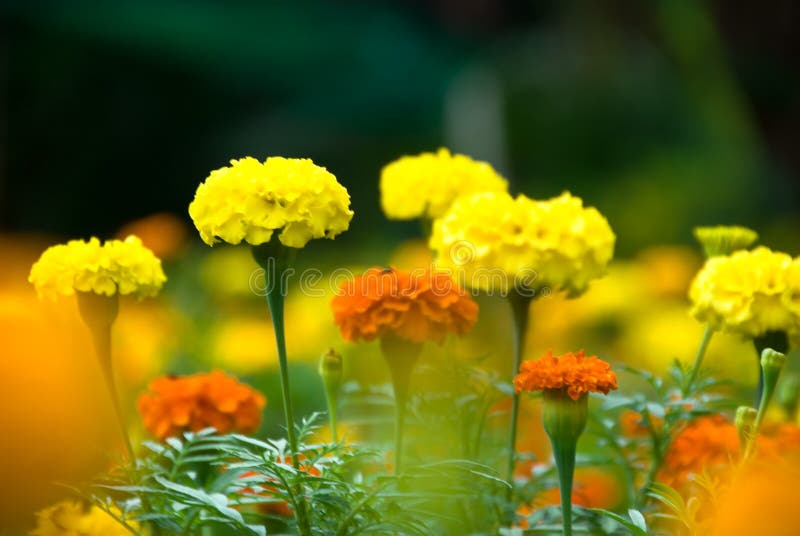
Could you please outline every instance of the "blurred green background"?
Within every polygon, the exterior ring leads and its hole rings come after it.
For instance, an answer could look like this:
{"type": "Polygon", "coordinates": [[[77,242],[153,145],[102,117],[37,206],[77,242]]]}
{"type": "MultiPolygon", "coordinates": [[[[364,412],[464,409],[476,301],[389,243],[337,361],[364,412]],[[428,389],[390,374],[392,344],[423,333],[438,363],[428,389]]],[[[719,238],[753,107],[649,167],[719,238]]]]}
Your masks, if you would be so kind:
{"type": "Polygon", "coordinates": [[[512,190],[543,198],[570,189],[606,214],[617,232],[619,253],[626,255],[654,242],[688,242],[695,224],[740,223],[758,228],[767,244],[797,254],[800,156],[796,126],[800,121],[798,4],[792,0],[754,3],[697,0],[562,2],[468,0],[341,2],[75,1],[67,2],[2,2],[0,9],[0,151],[0,226],[5,231],[34,231],[68,237],[113,234],[124,222],[164,209],[184,215],[198,183],[233,156],[307,156],[330,169],[351,192],[356,215],[351,230],[336,243],[356,246],[417,234],[415,224],[388,223],[379,211],[377,182],[382,165],[399,156],[445,146],[490,162],[512,181],[512,190]]]}

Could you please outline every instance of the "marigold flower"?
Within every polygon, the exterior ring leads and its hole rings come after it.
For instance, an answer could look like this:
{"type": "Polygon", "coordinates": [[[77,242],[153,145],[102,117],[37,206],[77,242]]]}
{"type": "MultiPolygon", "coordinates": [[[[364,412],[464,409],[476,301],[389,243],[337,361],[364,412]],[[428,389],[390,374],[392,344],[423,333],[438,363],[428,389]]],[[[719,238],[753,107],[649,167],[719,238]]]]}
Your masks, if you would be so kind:
{"type": "Polygon", "coordinates": [[[507,181],[494,170],[489,163],[474,160],[467,156],[459,154],[451,154],[447,148],[440,148],[437,153],[425,152],[415,156],[405,156],[386,165],[382,170],[380,181],[381,205],[386,216],[391,219],[403,220],[423,217],[432,219],[442,216],[457,197],[474,193],[487,192],[506,192],[508,187],[507,181]]]}
{"type": "Polygon", "coordinates": [[[335,320],[345,340],[352,341],[364,340],[370,341],[390,333],[401,339],[417,343],[431,340],[441,343],[448,333],[464,334],[469,331],[477,320],[478,307],[468,294],[455,283],[447,272],[429,269],[410,272],[393,268],[385,269],[375,267],[349,281],[343,283],[331,304],[335,320]]]}
{"type": "Polygon", "coordinates": [[[796,459],[773,463],[746,464],[738,469],[731,480],[732,484],[725,487],[715,495],[713,513],[697,533],[714,536],[747,535],[792,536],[800,534],[800,519],[797,515],[797,484],[800,479],[800,466],[796,459]]]}
{"type": "Polygon", "coordinates": [[[772,331],[797,332],[800,328],[800,261],[784,253],[774,252],[763,246],[750,251],[738,251],[729,256],[719,256],[709,259],[693,281],[689,294],[693,304],[691,313],[699,321],[706,322],[715,329],[755,338],[772,331]]]}
{"type": "Polygon", "coordinates": [[[573,295],[583,293],[591,280],[603,276],[613,255],[615,236],[606,220],[596,209],[583,207],[582,200],[565,192],[561,196],[545,201],[534,201],[521,194],[515,199],[503,192],[475,194],[457,199],[446,213],[434,222],[430,245],[438,253],[437,264],[464,277],[465,284],[472,288],[507,292],[511,287],[537,289],[550,287],[554,290],[567,290],[573,295]]]}
{"type": "Polygon", "coordinates": [[[672,486],[677,486],[687,482],[690,476],[694,474],[699,474],[707,470],[712,471],[727,467],[739,452],[739,441],[738,432],[736,426],[720,415],[714,415],[699,418],[691,422],[675,437],[664,459],[664,465],[659,474],[659,481],[672,486]]]}
{"type": "Polygon", "coordinates": [[[523,361],[520,367],[520,371],[514,379],[515,392],[526,391],[565,390],[572,400],[577,400],[587,392],[599,392],[607,395],[610,390],[617,390],[617,379],[615,373],[610,370],[610,365],[594,356],[586,357],[583,350],[576,353],[570,352],[560,356],[554,356],[550,349],[546,355],[536,359],[523,361]]]}
{"type": "Polygon", "coordinates": [[[309,240],[316,238],[333,238],[348,228],[353,215],[347,190],[337,182],[335,176],[309,159],[270,157],[263,164],[251,157],[231,161],[231,166],[214,170],[198,188],[194,199],[189,207],[189,213],[204,242],[212,246],[220,240],[234,245],[244,241],[254,246],[269,242],[274,232],[280,230],[279,239],[283,245],[296,248],[304,247],[309,240]]]}
{"type": "MultiPolygon", "coordinates": [[[[79,501],[65,500],[37,512],[37,525],[29,534],[33,536],[119,536],[130,535],[130,531],[113,517],[95,505],[87,509],[79,501]]],[[[138,530],[138,523],[128,520],[128,525],[138,530]]],[[[122,513],[113,506],[112,510],[117,516],[122,513]]]]}
{"type": "Polygon", "coordinates": [[[31,268],[29,280],[35,287],[39,296],[53,299],[59,295],[71,295],[77,292],[90,292],[105,296],[133,294],[140,298],[157,295],[166,279],[160,261],[150,250],[143,246],[139,238],[132,235],[123,240],[108,240],[101,245],[100,241],[93,237],[89,241],[75,240],[48,248],[31,268]]]}
{"type": "Polygon", "coordinates": [[[630,438],[636,438],[649,437],[650,433],[650,426],[654,427],[657,431],[663,424],[663,419],[649,414],[646,421],[644,416],[637,411],[629,410],[624,410],[620,415],[619,420],[620,428],[624,436],[630,438]]]}
{"type": "Polygon", "coordinates": [[[245,433],[255,432],[259,427],[266,400],[262,394],[250,387],[219,371],[215,371],[207,374],[199,374],[183,377],[165,376],[152,381],[149,386],[149,392],[144,393],[139,397],[137,405],[145,426],[149,432],[160,439],[175,436],[185,431],[198,431],[208,427],[214,427],[218,433],[224,434],[232,432],[245,433]]]}

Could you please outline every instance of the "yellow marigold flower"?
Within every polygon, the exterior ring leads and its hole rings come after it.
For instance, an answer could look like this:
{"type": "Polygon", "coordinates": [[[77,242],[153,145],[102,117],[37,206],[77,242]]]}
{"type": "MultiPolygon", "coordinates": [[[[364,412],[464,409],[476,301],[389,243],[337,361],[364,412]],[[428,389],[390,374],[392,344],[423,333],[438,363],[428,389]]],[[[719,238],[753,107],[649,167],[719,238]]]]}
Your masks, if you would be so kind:
{"type": "Polygon", "coordinates": [[[582,293],[591,280],[603,276],[613,255],[615,236],[606,220],[595,208],[583,207],[582,200],[565,192],[561,196],[545,201],[534,201],[521,194],[515,199],[505,193],[485,193],[459,198],[445,215],[435,221],[429,245],[438,252],[437,265],[452,271],[459,281],[473,288],[506,292],[512,287],[538,289],[549,287],[553,290],[568,290],[572,296],[582,293]]]}
{"type": "Polygon", "coordinates": [[[689,293],[693,306],[690,313],[699,321],[706,322],[714,328],[751,337],[757,337],[771,331],[797,332],[800,328],[800,261],[784,253],[774,252],[763,246],[750,251],[738,251],[729,256],[719,256],[709,259],[693,281],[689,293]]]}
{"type": "Polygon", "coordinates": [[[527,391],[563,390],[575,401],[589,392],[596,392],[606,394],[611,390],[617,390],[617,379],[609,364],[595,356],[587,357],[583,350],[576,353],[569,352],[560,356],[554,356],[551,351],[539,358],[523,361],[519,372],[513,381],[516,392],[527,391]]]}
{"type": "Polygon", "coordinates": [[[157,295],[166,279],[160,261],[150,250],[143,246],[139,238],[131,235],[124,240],[109,240],[102,244],[98,239],[93,237],[89,241],[75,240],[48,248],[33,266],[28,279],[35,287],[40,297],[48,297],[52,299],[59,295],[71,295],[77,292],[89,292],[105,296],[134,294],[139,298],[157,295]]]}
{"type": "MultiPolygon", "coordinates": [[[[78,501],[65,500],[37,512],[37,525],[29,534],[33,536],[120,536],[129,535],[132,533],[105,511],[96,506],[91,506],[88,510],[78,501]]],[[[138,524],[132,521],[127,521],[128,525],[137,530],[138,524]]],[[[120,511],[115,508],[111,508],[115,515],[120,515],[120,511]]]]}
{"type": "Polygon", "coordinates": [[[380,181],[381,203],[384,212],[388,218],[402,220],[424,217],[432,219],[442,216],[458,196],[482,192],[507,192],[507,181],[494,170],[489,163],[474,160],[467,156],[459,154],[451,154],[448,149],[442,148],[436,153],[426,152],[416,156],[405,156],[385,166],[382,171],[380,181]]]}
{"type": "Polygon", "coordinates": [[[280,230],[279,239],[284,246],[300,248],[313,238],[333,238],[348,228],[353,215],[347,190],[337,182],[335,176],[309,159],[270,157],[263,164],[251,157],[231,161],[231,166],[214,170],[198,188],[194,199],[189,207],[189,213],[204,242],[212,246],[220,240],[234,245],[244,241],[254,246],[269,242],[274,232],[280,230]]]}

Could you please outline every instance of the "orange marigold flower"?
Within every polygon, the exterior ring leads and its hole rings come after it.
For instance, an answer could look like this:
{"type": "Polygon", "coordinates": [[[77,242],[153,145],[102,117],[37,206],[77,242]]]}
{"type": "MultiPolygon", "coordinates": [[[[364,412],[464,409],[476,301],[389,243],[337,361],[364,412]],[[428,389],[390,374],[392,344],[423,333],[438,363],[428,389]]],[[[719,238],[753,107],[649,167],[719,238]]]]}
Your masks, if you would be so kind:
{"type": "Polygon", "coordinates": [[[364,340],[370,341],[388,334],[416,343],[432,340],[441,343],[448,333],[464,334],[469,331],[477,320],[478,306],[464,290],[457,285],[448,272],[429,268],[422,271],[408,271],[392,268],[384,269],[375,267],[367,270],[364,274],[342,284],[331,305],[335,320],[345,340],[352,341],[364,340]]]}
{"type": "Polygon", "coordinates": [[[639,412],[631,410],[624,410],[619,417],[620,428],[624,436],[631,438],[636,438],[649,437],[650,433],[649,425],[652,425],[657,431],[663,424],[663,419],[650,415],[646,418],[639,412]]]}
{"type": "Polygon", "coordinates": [[[675,437],[665,457],[664,465],[659,474],[659,481],[674,486],[678,486],[687,482],[691,475],[727,468],[732,460],[736,459],[739,449],[739,440],[736,426],[721,415],[713,415],[696,419],[689,424],[675,437]]]}
{"type": "MultiPolygon", "coordinates": [[[[611,509],[617,506],[622,502],[624,493],[619,479],[613,474],[608,471],[594,467],[582,467],[575,470],[572,500],[573,504],[588,508],[596,508],[611,509]]],[[[545,490],[536,496],[533,505],[537,508],[560,504],[560,489],[556,487],[545,490]]]]}
{"type": "Polygon", "coordinates": [[[208,427],[214,427],[218,433],[238,432],[243,433],[251,433],[257,430],[261,422],[262,410],[266,404],[266,399],[261,393],[218,370],[207,374],[199,374],[183,377],[166,376],[158,378],[150,383],[148,392],[144,393],[139,397],[137,405],[147,430],[160,439],[174,436],[185,431],[198,431],[208,427]]]}
{"type": "Polygon", "coordinates": [[[617,381],[615,373],[610,370],[610,365],[594,356],[586,357],[583,350],[576,353],[570,352],[560,356],[553,356],[551,349],[546,355],[536,359],[524,361],[521,365],[519,373],[514,379],[515,392],[526,391],[539,391],[564,389],[573,400],[577,400],[587,392],[600,392],[607,395],[610,390],[617,390],[617,381]]]}

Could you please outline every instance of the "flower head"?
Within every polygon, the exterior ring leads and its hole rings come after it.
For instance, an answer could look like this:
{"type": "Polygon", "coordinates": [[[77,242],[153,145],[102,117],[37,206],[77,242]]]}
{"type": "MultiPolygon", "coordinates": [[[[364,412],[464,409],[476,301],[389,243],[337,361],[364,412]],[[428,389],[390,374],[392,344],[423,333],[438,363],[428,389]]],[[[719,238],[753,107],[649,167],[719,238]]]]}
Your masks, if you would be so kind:
{"type": "Polygon", "coordinates": [[[347,190],[337,182],[335,176],[309,159],[270,157],[263,164],[251,157],[231,161],[231,166],[214,170],[198,188],[194,199],[189,207],[189,213],[204,242],[212,246],[220,240],[234,245],[244,241],[252,245],[268,243],[275,231],[280,231],[278,238],[283,245],[296,248],[303,248],[309,240],[316,238],[333,238],[348,228],[353,215],[347,190]]]}
{"type": "Polygon", "coordinates": [[[149,386],[149,391],[140,396],[137,404],[145,426],[149,432],[160,439],[174,436],[184,431],[198,431],[208,427],[214,427],[218,433],[238,432],[243,433],[252,433],[258,429],[266,399],[261,393],[221,372],[215,371],[207,374],[199,374],[183,377],[164,376],[153,381],[149,386]]]}
{"type": "Polygon", "coordinates": [[[687,482],[690,476],[694,474],[699,474],[705,471],[718,471],[723,468],[727,468],[739,451],[739,438],[737,428],[720,414],[699,418],[693,421],[677,435],[671,444],[665,458],[663,467],[659,475],[659,481],[673,486],[677,486],[687,482]]]}
{"type": "Polygon", "coordinates": [[[734,252],[751,246],[758,238],[758,234],[754,230],[739,226],[715,226],[713,227],[698,227],[694,229],[694,236],[702,246],[705,254],[707,258],[724,255],[728,255],[734,252]]]}
{"type": "Polygon", "coordinates": [[[92,238],[88,241],[74,240],[48,248],[31,268],[29,280],[35,287],[40,297],[48,297],[52,299],[59,295],[71,295],[77,292],[89,292],[105,296],[133,294],[140,298],[157,295],[166,279],[160,261],[150,250],[143,246],[139,238],[132,235],[123,240],[107,240],[102,245],[97,238],[92,238]]]}
{"type": "Polygon", "coordinates": [[[615,373],[610,369],[610,365],[594,356],[586,357],[582,350],[576,353],[569,353],[559,356],[553,356],[552,351],[537,359],[523,361],[520,367],[520,371],[514,379],[515,392],[529,391],[564,390],[573,400],[577,400],[588,392],[598,392],[606,394],[611,390],[617,390],[617,381],[615,373]]]}
{"type": "Polygon", "coordinates": [[[583,292],[591,280],[604,275],[608,263],[613,255],[615,236],[605,218],[595,208],[583,207],[582,200],[565,192],[561,196],[545,201],[535,201],[521,195],[515,199],[505,193],[485,193],[459,198],[445,214],[434,222],[430,244],[438,253],[437,264],[464,277],[466,285],[475,288],[508,292],[511,287],[537,289],[550,287],[554,290],[568,290],[573,296],[583,292]]]}
{"type": "Polygon", "coordinates": [[[759,247],[751,251],[738,251],[729,256],[719,256],[709,259],[693,281],[689,294],[693,304],[691,313],[699,321],[706,322],[714,328],[755,338],[772,331],[797,332],[800,328],[800,260],[794,260],[787,254],[772,251],[764,247],[759,247]]]}
{"type": "Polygon", "coordinates": [[[443,215],[457,197],[480,192],[507,192],[507,181],[496,172],[489,163],[474,160],[467,156],[459,154],[451,154],[446,148],[442,148],[436,153],[427,152],[416,156],[405,156],[385,166],[382,171],[380,181],[381,203],[384,213],[391,219],[403,220],[423,217],[432,219],[443,215]]]}
{"type": "MultiPolygon", "coordinates": [[[[39,511],[36,515],[37,521],[36,527],[28,534],[35,536],[117,536],[131,535],[131,532],[110,515],[96,506],[92,506],[87,510],[81,502],[65,500],[39,511]]],[[[131,521],[127,521],[128,525],[135,529],[139,528],[138,523],[131,521]]],[[[115,514],[120,515],[120,511],[114,507],[111,507],[115,514]]]]}
{"type": "Polygon", "coordinates": [[[441,343],[448,333],[463,334],[469,331],[477,320],[478,306],[452,279],[448,273],[429,269],[411,272],[397,269],[384,269],[375,267],[343,284],[331,304],[335,321],[347,341],[370,340],[389,334],[408,341],[419,343],[429,340],[441,343]]]}

